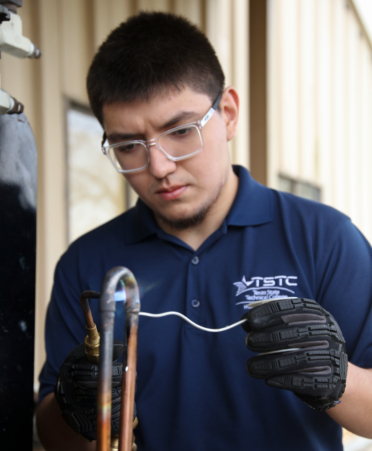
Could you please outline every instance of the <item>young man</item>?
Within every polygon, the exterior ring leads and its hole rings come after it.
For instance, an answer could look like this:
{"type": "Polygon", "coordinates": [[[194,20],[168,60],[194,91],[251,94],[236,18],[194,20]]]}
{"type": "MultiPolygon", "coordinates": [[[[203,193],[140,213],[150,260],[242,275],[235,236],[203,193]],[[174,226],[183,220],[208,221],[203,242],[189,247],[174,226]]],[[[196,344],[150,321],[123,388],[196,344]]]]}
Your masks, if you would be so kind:
{"type": "MultiPolygon", "coordinates": [[[[60,367],[71,350],[84,341],[85,329],[79,301],[80,292],[88,289],[99,291],[105,274],[114,266],[127,266],[138,279],[142,311],[159,313],[171,310],[181,312],[195,322],[209,328],[220,328],[239,320],[252,300],[290,296],[283,300],[252,309],[249,313],[247,347],[257,352],[294,348],[293,352],[258,356],[244,347],[245,334],[240,327],[216,335],[201,331],[176,318],[140,318],[136,399],[139,424],[136,430],[138,450],[294,450],[341,451],[341,425],[361,435],[372,437],[372,370],[372,281],[372,254],[370,246],[346,216],[328,207],[269,189],[256,183],[244,168],[230,166],[227,144],[236,133],[239,105],[238,93],[231,87],[224,88],[224,76],[214,52],[204,35],[182,18],[160,13],[141,13],[114,30],[95,56],[88,75],[88,91],[93,111],[106,131],[104,150],[117,170],[123,174],[140,197],[135,208],[74,242],[58,264],[46,327],[47,361],[41,374],[40,403],[37,416],[39,434],[47,449],[94,449],[94,445],[68,428],[62,419],[53,390],[60,367]],[[343,334],[350,362],[345,393],[347,363],[343,334]],[[316,303],[296,298],[316,299],[316,303]],[[249,375],[244,370],[247,357],[249,375]]],[[[115,338],[121,340],[124,332],[120,309],[115,320],[115,338]]],[[[98,307],[92,300],[92,312],[98,323],[98,307]]]]}

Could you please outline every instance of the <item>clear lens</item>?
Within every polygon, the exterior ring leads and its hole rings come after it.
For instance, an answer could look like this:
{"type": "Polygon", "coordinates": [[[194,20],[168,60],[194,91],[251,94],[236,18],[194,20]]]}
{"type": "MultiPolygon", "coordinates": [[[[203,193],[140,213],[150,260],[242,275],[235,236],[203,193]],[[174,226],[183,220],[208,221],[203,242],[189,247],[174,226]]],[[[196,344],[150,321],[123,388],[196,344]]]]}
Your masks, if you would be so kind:
{"type": "Polygon", "coordinates": [[[169,155],[176,158],[187,156],[202,149],[202,144],[200,132],[197,126],[193,125],[189,125],[185,127],[177,127],[161,135],[158,140],[158,145],[169,155]]]}
{"type": "Polygon", "coordinates": [[[114,163],[118,170],[133,170],[142,168],[146,166],[148,160],[148,156],[146,148],[144,144],[137,142],[125,142],[109,148],[108,153],[110,158],[114,163]]]}
{"type": "MultiPolygon", "coordinates": [[[[199,128],[195,125],[178,126],[164,133],[158,138],[157,147],[163,150],[167,155],[176,160],[186,158],[201,150],[203,146],[199,128]]],[[[145,142],[137,141],[127,141],[106,147],[108,156],[114,164],[118,171],[134,171],[142,169],[146,167],[148,162],[148,154],[145,142]]],[[[156,142],[148,143],[149,146],[154,145],[156,142]]]]}

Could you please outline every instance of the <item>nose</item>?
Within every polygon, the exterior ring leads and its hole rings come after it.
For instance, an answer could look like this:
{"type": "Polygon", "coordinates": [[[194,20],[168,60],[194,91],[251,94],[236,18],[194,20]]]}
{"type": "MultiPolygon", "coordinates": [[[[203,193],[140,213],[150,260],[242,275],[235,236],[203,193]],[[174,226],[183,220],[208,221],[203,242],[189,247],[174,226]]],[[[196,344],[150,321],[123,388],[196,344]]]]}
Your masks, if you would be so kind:
{"type": "Polygon", "coordinates": [[[155,143],[154,144],[150,144],[149,149],[149,163],[148,170],[155,178],[162,179],[176,170],[177,166],[176,162],[169,159],[162,150],[157,147],[155,143]]]}

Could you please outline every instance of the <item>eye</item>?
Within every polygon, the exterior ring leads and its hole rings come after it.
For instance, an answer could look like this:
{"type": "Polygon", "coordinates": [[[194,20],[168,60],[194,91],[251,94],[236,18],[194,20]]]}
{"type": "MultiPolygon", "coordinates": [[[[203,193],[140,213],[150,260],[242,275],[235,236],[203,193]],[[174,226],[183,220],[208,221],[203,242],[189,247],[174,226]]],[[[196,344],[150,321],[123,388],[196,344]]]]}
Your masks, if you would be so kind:
{"type": "Polygon", "coordinates": [[[183,135],[187,133],[189,129],[182,129],[177,131],[174,133],[181,135],[183,135]]]}
{"type": "Polygon", "coordinates": [[[141,148],[141,145],[136,143],[129,143],[125,144],[122,144],[115,148],[115,152],[126,153],[131,153],[135,152],[141,148]]]}
{"type": "Polygon", "coordinates": [[[176,130],[171,133],[172,136],[176,137],[180,137],[187,136],[192,130],[191,126],[186,128],[184,128],[176,130]]]}

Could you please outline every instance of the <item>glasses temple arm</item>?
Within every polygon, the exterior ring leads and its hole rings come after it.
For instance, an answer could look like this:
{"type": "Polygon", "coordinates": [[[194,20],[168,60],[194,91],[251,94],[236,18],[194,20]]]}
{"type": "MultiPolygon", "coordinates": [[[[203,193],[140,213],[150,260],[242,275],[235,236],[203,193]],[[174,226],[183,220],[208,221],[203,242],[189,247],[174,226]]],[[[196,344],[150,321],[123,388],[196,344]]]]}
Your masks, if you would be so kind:
{"type": "Polygon", "coordinates": [[[215,111],[218,108],[223,92],[222,90],[213,104],[211,108],[215,111]]]}
{"type": "Polygon", "coordinates": [[[101,145],[101,147],[103,147],[105,142],[107,138],[105,131],[103,134],[101,145]]]}
{"type": "Polygon", "coordinates": [[[203,128],[212,116],[215,111],[218,107],[222,96],[223,92],[221,92],[215,101],[212,106],[207,113],[200,122],[200,126],[203,128]]]}

